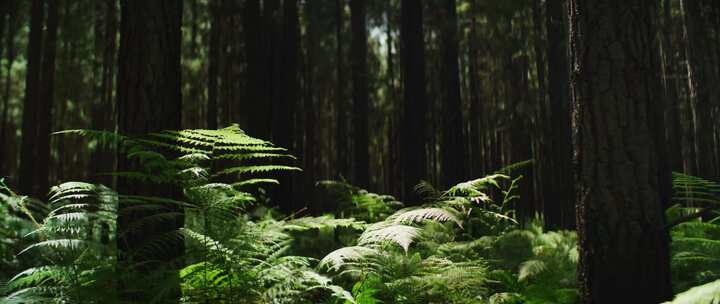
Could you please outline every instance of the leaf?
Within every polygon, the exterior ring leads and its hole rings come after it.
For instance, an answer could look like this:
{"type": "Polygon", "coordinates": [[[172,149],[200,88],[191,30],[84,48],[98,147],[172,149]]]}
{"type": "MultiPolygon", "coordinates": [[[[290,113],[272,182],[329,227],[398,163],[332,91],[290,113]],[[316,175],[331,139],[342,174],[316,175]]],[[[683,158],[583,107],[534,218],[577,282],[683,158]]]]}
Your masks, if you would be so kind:
{"type": "Polygon", "coordinates": [[[669,302],[664,302],[671,304],[715,304],[720,303],[720,279],[715,281],[702,285],[694,287],[688,290],[677,295],[674,300],[669,302]]]}
{"type": "Polygon", "coordinates": [[[415,227],[404,225],[391,225],[389,226],[385,223],[380,223],[379,225],[375,225],[364,232],[358,239],[359,245],[364,245],[376,243],[384,241],[393,241],[403,248],[406,253],[409,249],[410,244],[420,235],[420,229],[415,227]]]}
{"type": "Polygon", "coordinates": [[[319,262],[318,267],[322,268],[326,267],[331,270],[337,270],[341,267],[348,261],[355,261],[360,260],[368,256],[373,255],[379,254],[378,250],[372,248],[361,246],[351,246],[338,249],[328,254],[319,262]]]}

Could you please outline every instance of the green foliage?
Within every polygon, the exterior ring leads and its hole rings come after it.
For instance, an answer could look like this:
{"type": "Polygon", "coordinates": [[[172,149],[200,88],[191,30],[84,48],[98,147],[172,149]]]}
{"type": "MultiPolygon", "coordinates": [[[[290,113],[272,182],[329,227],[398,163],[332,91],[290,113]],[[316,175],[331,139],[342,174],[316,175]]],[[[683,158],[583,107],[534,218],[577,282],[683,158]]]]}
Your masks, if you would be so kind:
{"type": "Polygon", "coordinates": [[[720,279],[700,286],[694,287],[688,290],[677,295],[674,300],[666,303],[675,304],[715,304],[720,303],[720,279]]]}
{"type": "MultiPolygon", "coordinates": [[[[425,182],[416,188],[425,199],[422,206],[406,208],[393,197],[369,192],[340,181],[318,181],[319,199],[334,206],[332,215],[284,217],[268,207],[261,187],[278,184],[274,172],[300,170],[286,162],[294,160],[284,149],[246,135],[235,126],[219,130],[167,131],[136,138],[80,130],[64,132],[78,134],[119,147],[137,167],[137,171],[112,173],[118,177],[153,184],[182,188],[182,198],[154,197],[119,194],[104,186],[72,181],[53,187],[45,203],[15,194],[0,181],[0,222],[0,246],[13,254],[0,256],[15,276],[3,272],[5,303],[48,302],[116,303],[118,276],[131,276],[136,284],[124,287],[151,290],[158,296],[146,302],[155,302],[179,280],[183,303],[482,303],[577,303],[578,296],[575,282],[578,253],[574,231],[544,231],[538,220],[520,228],[513,206],[521,178],[499,173],[461,183],[441,192],[425,182]],[[163,252],[177,238],[185,241],[184,267],[178,271],[169,266],[141,276],[130,269],[119,274],[117,256],[163,252]],[[148,236],[149,240],[133,252],[121,252],[116,246],[116,237],[130,231],[147,231],[147,227],[175,222],[182,215],[186,224],[180,229],[148,236]],[[144,216],[134,218],[118,232],[117,216],[141,211],[144,216]]],[[[667,210],[670,221],[685,221],[672,227],[672,267],[675,290],[690,290],[679,295],[673,303],[716,302],[720,265],[720,229],[712,212],[693,217],[697,211],[717,204],[718,185],[692,176],[675,174],[675,206],[667,210]]],[[[521,163],[501,171],[505,174],[530,163],[521,163]]]]}

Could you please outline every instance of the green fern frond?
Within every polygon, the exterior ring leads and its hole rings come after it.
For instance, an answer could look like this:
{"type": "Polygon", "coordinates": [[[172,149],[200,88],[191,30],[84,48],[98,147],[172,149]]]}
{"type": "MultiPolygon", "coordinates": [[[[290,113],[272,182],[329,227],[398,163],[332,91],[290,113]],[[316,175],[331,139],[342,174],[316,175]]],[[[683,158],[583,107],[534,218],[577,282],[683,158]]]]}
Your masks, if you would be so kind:
{"type": "Polygon", "coordinates": [[[319,262],[318,267],[321,269],[326,268],[330,270],[338,270],[348,262],[351,261],[358,261],[366,258],[369,256],[379,254],[378,250],[370,247],[360,246],[351,246],[349,247],[344,247],[336,250],[328,254],[319,262]]]}
{"type": "Polygon", "coordinates": [[[385,241],[391,241],[399,245],[407,253],[412,242],[421,235],[419,228],[406,225],[389,225],[385,223],[379,223],[381,224],[372,225],[364,232],[361,235],[358,239],[358,245],[365,245],[374,244],[385,241]]]}
{"type": "Polygon", "coordinates": [[[462,223],[456,214],[450,210],[439,208],[422,208],[418,209],[407,209],[401,210],[387,219],[395,224],[401,224],[420,223],[427,220],[431,220],[439,222],[443,222],[452,221],[460,227],[462,228],[462,223]]]}
{"type": "Polygon", "coordinates": [[[713,304],[720,303],[720,279],[706,284],[694,287],[686,291],[679,294],[671,301],[664,303],[673,304],[695,304],[704,303],[713,304]]]}

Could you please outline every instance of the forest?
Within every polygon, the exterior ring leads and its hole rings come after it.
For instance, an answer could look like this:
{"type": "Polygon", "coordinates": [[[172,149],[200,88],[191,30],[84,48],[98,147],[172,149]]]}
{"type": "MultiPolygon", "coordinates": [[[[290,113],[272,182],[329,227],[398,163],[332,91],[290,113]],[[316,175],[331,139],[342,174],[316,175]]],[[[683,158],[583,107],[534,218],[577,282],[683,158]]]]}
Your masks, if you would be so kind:
{"type": "Polygon", "coordinates": [[[720,0],[1,0],[0,5],[0,303],[234,303],[363,304],[486,303],[491,304],[720,303],[720,0]]]}

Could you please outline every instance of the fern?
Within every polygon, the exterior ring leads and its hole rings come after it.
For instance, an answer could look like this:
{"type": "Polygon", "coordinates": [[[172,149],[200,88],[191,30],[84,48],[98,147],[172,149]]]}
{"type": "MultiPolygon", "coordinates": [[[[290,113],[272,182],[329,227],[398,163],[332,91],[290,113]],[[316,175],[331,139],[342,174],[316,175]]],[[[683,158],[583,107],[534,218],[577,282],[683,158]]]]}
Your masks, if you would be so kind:
{"type": "Polygon", "coordinates": [[[697,304],[701,303],[714,304],[720,303],[720,279],[706,284],[694,287],[688,290],[677,295],[676,296],[673,301],[665,302],[671,304],[697,304]]]}

